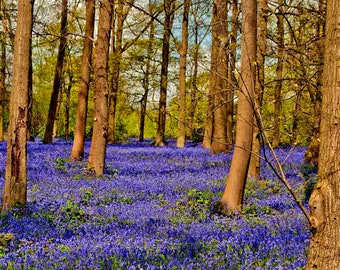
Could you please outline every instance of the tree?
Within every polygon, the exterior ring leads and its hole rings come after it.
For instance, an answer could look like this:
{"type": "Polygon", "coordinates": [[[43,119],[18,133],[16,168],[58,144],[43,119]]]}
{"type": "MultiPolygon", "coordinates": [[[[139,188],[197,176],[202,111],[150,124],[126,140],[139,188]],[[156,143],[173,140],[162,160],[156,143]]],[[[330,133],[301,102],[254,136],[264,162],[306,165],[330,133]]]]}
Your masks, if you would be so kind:
{"type": "Polygon", "coordinates": [[[211,61],[210,79],[209,98],[209,102],[203,147],[209,147],[213,153],[222,152],[227,152],[231,146],[232,138],[227,138],[227,127],[230,128],[227,124],[227,112],[232,113],[233,99],[229,92],[232,89],[228,89],[228,53],[227,49],[229,45],[228,28],[228,5],[227,1],[219,0],[214,0],[212,14],[212,38],[211,61]]]}
{"type": "Polygon", "coordinates": [[[340,265],[340,257],[338,256],[339,242],[340,237],[339,233],[340,221],[338,213],[340,206],[340,184],[339,186],[340,170],[339,166],[340,162],[338,154],[340,150],[340,140],[339,135],[340,129],[339,118],[340,96],[339,73],[340,45],[339,41],[340,27],[338,23],[338,19],[340,15],[340,5],[339,1],[333,0],[328,0],[327,7],[325,45],[325,55],[323,73],[321,126],[320,139],[320,151],[318,173],[318,179],[311,195],[309,203],[311,211],[311,215],[314,222],[312,230],[307,266],[306,269],[339,269],[340,265]]]}
{"type": "Polygon", "coordinates": [[[6,54],[7,56],[6,49],[6,32],[5,25],[4,12],[3,1],[0,1],[0,10],[2,25],[2,30],[0,33],[0,45],[1,49],[0,64],[0,141],[4,141],[4,112],[5,94],[6,88],[5,84],[6,78],[6,54]]]}
{"type": "Polygon", "coordinates": [[[233,156],[229,174],[227,178],[225,190],[221,200],[223,207],[226,212],[237,212],[241,211],[243,201],[244,191],[248,170],[252,146],[254,111],[255,83],[256,44],[257,36],[257,19],[256,0],[244,0],[241,2],[242,12],[242,30],[241,53],[240,87],[239,86],[237,119],[236,128],[236,136],[233,156]]]}
{"type": "MultiPolygon", "coordinates": [[[[267,21],[269,11],[268,4],[268,0],[262,0],[258,2],[258,23],[257,44],[257,70],[256,72],[257,74],[255,92],[256,104],[261,107],[262,103],[262,97],[264,93],[265,77],[265,62],[267,35],[267,21]]],[[[256,117],[255,116],[254,123],[253,138],[252,153],[248,171],[248,176],[258,178],[260,175],[260,138],[259,130],[258,130],[256,117]]],[[[259,107],[254,109],[260,109],[259,107]]]]}
{"type": "Polygon", "coordinates": [[[116,116],[117,98],[119,86],[119,80],[121,69],[122,54],[124,50],[123,45],[123,37],[124,23],[130,10],[131,10],[131,6],[126,4],[124,0],[118,0],[117,6],[115,10],[115,15],[113,31],[112,36],[112,55],[111,74],[111,78],[109,100],[109,117],[108,142],[113,143],[115,140],[114,136],[116,116]]]}
{"type": "Polygon", "coordinates": [[[169,63],[170,45],[170,41],[171,31],[173,23],[175,8],[175,2],[177,1],[171,0],[164,0],[164,10],[165,14],[163,34],[162,60],[161,69],[160,95],[159,100],[158,118],[157,125],[157,129],[155,141],[155,146],[165,146],[165,137],[166,115],[167,88],[168,82],[168,69],[169,63]]]}
{"type": "Polygon", "coordinates": [[[95,8],[95,0],[86,0],[86,20],[84,42],[82,60],[81,79],[79,89],[78,98],[77,117],[76,122],[75,135],[71,155],[71,160],[77,160],[81,159],[84,155],[84,145],[86,126],[87,111],[88,101],[88,95],[90,84],[90,77],[92,66],[92,56],[93,40],[94,30],[95,8]]]}
{"type": "Polygon", "coordinates": [[[88,170],[94,170],[95,174],[98,176],[103,174],[105,169],[105,164],[106,148],[108,132],[108,61],[110,38],[112,14],[113,12],[113,0],[102,0],[99,11],[99,19],[98,32],[97,45],[95,49],[94,60],[94,119],[92,139],[89,157],[88,166],[88,170]]]}
{"type": "Polygon", "coordinates": [[[59,92],[61,84],[63,67],[67,41],[66,35],[67,33],[67,28],[68,6],[68,0],[62,0],[61,13],[60,36],[59,46],[54,78],[53,87],[51,95],[50,103],[47,121],[44,135],[43,142],[47,144],[51,144],[53,139],[53,131],[54,123],[56,116],[58,101],[59,92]]]}
{"type": "Polygon", "coordinates": [[[281,91],[282,93],[283,71],[283,67],[284,61],[283,57],[284,49],[284,25],[283,4],[283,0],[278,0],[277,29],[277,57],[276,78],[276,82],[274,92],[274,126],[273,143],[273,147],[278,147],[280,142],[280,134],[281,120],[282,100],[281,91]]]}
{"type": "Polygon", "coordinates": [[[184,0],[183,6],[184,5],[182,25],[182,41],[179,48],[180,54],[179,80],[179,109],[178,126],[178,130],[177,147],[185,147],[186,133],[186,91],[186,78],[187,62],[188,40],[188,35],[189,15],[191,0],[184,0]]]}
{"type": "Polygon", "coordinates": [[[5,185],[3,195],[2,211],[7,212],[18,203],[22,207],[23,212],[26,203],[27,191],[27,132],[28,110],[28,85],[30,40],[32,31],[32,0],[19,0],[18,5],[17,26],[14,44],[14,58],[12,84],[12,89],[10,105],[10,114],[9,135],[7,147],[6,169],[5,180],[5,185]]]}
{"type": "MultiPolygon", "coordinates": [[[[142,142],[144,141],[145,119],[147,110],[148,94],[149,96],[150,86],[150,81],[152,78],[151,70],[152,66],[151,62],[152,56],[154,52],[153,44],[155,39],[155,25],[152,21],[150,24],[149,37],[148,35],[147,47],[146,52],[147,56],[145,60],[145,70],[144,75],[142,80],[143,82],[143,86],[144,92],[140,101],[141,105],[140,106],[140,112],[139,133],[139,141],[142,142]]],[[[149,1],[149,6],[148,4],[149,13],[153,18],[154,16],[154,9],[155,3],[154,3],[150,0],[149,1]]]]}

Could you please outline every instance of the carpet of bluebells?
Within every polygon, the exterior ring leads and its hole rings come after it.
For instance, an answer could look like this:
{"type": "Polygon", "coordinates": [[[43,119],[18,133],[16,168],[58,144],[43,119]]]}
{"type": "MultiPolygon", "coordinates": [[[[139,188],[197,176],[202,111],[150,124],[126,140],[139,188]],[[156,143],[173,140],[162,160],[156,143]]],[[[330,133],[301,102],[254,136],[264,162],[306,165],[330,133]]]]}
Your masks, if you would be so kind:
{"type": "MultiPolygon", "coordinates": [[[[309,240],[309,230],[304,216],[266,162],[262,163],[261,179],[247,181],[243,214],[238,216],[222,216],[214,209],[224,190],[225,180],[231,161],[232,154],[211,155],[208,150],[190,142],[185,149],[176,148],[174,142],[170,142],[166,147],[158,148],[151,146],[150,141],[142,143],[132,140],[123,145],[107,145],[107,166],[105,175],[97,178],[90,175],[85,168],[91,142],[86,142],[86,153],[84,161],[72,162],[68,159],[73,145],[70,141],[57,140],[51,145],[45,145],[38,141],[28,143],[28,201],[25,217],[15,207],[9,214],[0,216],[0,269],[303,269],[306,259],[309,240]]],[[[302,167],[304,148],[297,147],[276,150],[289,180],[302,198],[306,196],[304,190],[306,179],[314,177],[302,167]]],[[[2,191],[4,183],[6,144],[0,142],[0,187],[2,191]]],[[[273,158],[267,153],[268,161],[273,158]]]]}

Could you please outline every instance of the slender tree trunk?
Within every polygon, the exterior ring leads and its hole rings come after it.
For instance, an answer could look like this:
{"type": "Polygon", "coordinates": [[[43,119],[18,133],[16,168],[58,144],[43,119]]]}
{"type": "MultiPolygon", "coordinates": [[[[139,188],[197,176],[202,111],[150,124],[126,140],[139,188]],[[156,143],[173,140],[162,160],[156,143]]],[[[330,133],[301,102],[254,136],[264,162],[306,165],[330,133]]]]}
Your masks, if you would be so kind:
{"type": "Polygon", "coordinates": [[[340,158],[339,154],[340,150],[340,125],[339,121],[340,117],[339,113],[340,103],[340,76],[339,78],[340,62],[340,27],[339,23],[340,11],[340,2],[336,0],[328,0],[327,5],[326,32],[325,47],[325,54],[323,75],[321,129],[320,136],[320,151],[318,171],[318,179],[310,198],[309,202],[313,224],[311,235],[308,259],[306,268],[307,270],[318,269],[329,270],[340,269],[340,258],[339,254],[340,240],[340,220],[339,216],[340,202],[340,158]]]}
{"type": "Polygon", "coordinates": [[[116,26],[113,32],[112,37],[112,65],[110,90],[109,101],[109,127],[108,142],[112,144],[115,140],[114,132],[115,133],[116,112],[117,104],[117,98],[119,87],[119,81],[123,48],[122,49],[123,33],[123,27],[127,14],[124,9],[124,5],[125,5],[123,0],[119,0],[116,10],[117,19],[117,23],[113,24],[116,26]]]}
{"type": "MultiPolygon", "coordinates": [[[[198,29],[199,28],[195,27],[194,37],[195,43],[194,41],[193,58],[193,67],[192,82],[190,94],[190,98],[189,117],[189,122],[188,124],[191,141],[192,140],[194,139],[194,134],[197,132],[194,125],[197,103],[197,96],[198,88],[197,84],[198,74],[198,64],[199,50],[200,46],[198,42],[198,29]]],[[[196,20],[198,19],[194,18],[195,22],[195,25],[197,25],[196,20]]]]}
{"type": "Polygon", "coordinates": [[[65,109],[64,114],[65,112],[64,119],[64,127],[65,139],[68,140],[69,138],[69,129],[70,111],[70,97],[71,91],[73,84],[73,77],[72,72],[70,72],[69,77],[69,82],[67,86],[66,88],[65,86],[65,109]]]}
{"type": "Polygon", "coordinates": [[[283,0],[279,0],[278,3],[277,26],[277,56],[276,79],[276,84],[274,90],[274,121],[273,146],[274,148],[279,146],[280,142],[280,135],[281,119],[282,99],[281,94],[282,90],[283,68],[284,38],[284,20],[282,4],[283,6],[283,0]]]}
{"type": "Polygon", "coordinates": [[[1,0],[0,1],[0,11],[2,26],[2,30],[0,33],[0,44],[1,48],[0,67],[0,141],[4,141],[4,114],[5,102],[6,82],[6,62],[7,52],[6,48],[7,44],[7,38],[6,33],[7,31],[5,13],[6,8],[5,5],[5,1],[1,0]]]}
{"type": "Polygon", "coordinates": [[[231,149],[233,144],[233,131],[234,125],[233,121],[234,111],[234,95],[236,91],[238,82],[235,75],[236,63],[237,38],[239,27],[238,17],[239,13],[239,7],[238,0],[232,0],[232,23],[229,46],[229,62],[228,75],[227,90],[226,123],[226,133],[227,139],[228,149],[231,149]]]}
{"type": "MultiPolygon", "coordinates": [[[[151,60],[153,51],[153,47],[155,32],[155,26],[153,22],[151,22],[150,27],[149,37],[147,49],[147,55],[146,64],[145,62],[146,68],[143,83],[144,93],[141,100],[140,122],[139,127],[139,141],[142,142],[144,141],[145,118],[146,117],[147,105],[149,90],[150,86],[151,70],[151,60]]],[[[149,13],[153,15],[153,5],[152,1],[149,1],[149,13]]]]}
{"type": "Polygon", "coordinates": [[[71,160],[79,160],[83,158],[84,154],[84,143],[86,130],[86,126],[88,99],[88,94],[90,86],[90,77],[92,66],[92,58],[93,40],[94,30],[95,8],[95,0],[86,0],[86,18],[85,33],[82,60],[81,78],[78,95],[78,102],[75,135],[71,155],[71,160]]]}
{"type": "Polygon", "coordinates": [[[18,0],[18,7],[17,25],[14,46],[14,56],[11,99],[10,106],[10,114],[9,135],[7,147],[6,172],[5,177],[5,184],[3,192],[2,211],[6,212],[18,203],[22,207],[23,212],[26,203],[27,191],[27,141],[28,87],[29,59],[30,44],[32,24],[32,2],[29,0],[18,0]]]}
{"type": "Polygon", "coordinates": [[[238,98],[238,105],[236,129],[236,139],[233,157],[229,174],[227,178],[225,191],[221,200],[223,207],[226,212],[237,212],[241,211],[243,201],[244,191],[248,170],[252,146],[253,123],[254,115],[255,81],[255,66],[254,64],[256,60],[257,20],[256,0],[242,0],[242,30],[241,55],[240,88],[238,98]]]}
{"type": "Polygon", "coordinates": [[[163,34],[162,60],[161,73],[160,93],[158,114],[157,129],[155,141],[155,146],[165,146],[165,137],[166,115],[167,89],[168,81],[168,68],[169,64],[170,44],[170,39],[173,22],[175,7],[175,0],[164,0],[164,8],[165,14],[163,34]]]}
{"type": "Polygon", "coordinates": [[[214,0],[212,23],[212,48],[213,46],[211,64],[210,87],[212,88],[213,120],[212,133],[211,152],[216,153],[223,152],[227,152],[229,149],[227,141],[226,133],[227,101],[227,89],[228,67],[227,46],[228,48],[228,10],[227,1],[223,0],[214,0]]]}
{"type": "Polygon", "coordinates": [[[50,103],[47,121],[43,140],[42,141],[47,144],[51,144],[53,139],[53,133],[54,123],[56,115],[57,105],[58,107],[58,97],[62,78],[62,74],[64,59],[66,48],[67,38],[66,40],[67,28],[68,4],[68,0],[62,0],[61,21],[60,36],[60,40],[58,54],[57,61],[54,78],[52,94],[51,95],[50,103]]]}
{"type": "MultiPolygon", "coordinates": [[[[0,44],[1,48],[0,67],[0,141],[4,141],[4,112],[5,94],[6,88],[5,84],[6,78],[6,38],[5,29],[1,29],[3,30],[0,33],[0,44]]],[[[3,9],[2,5],[0,8],[0,12],[2,13],[3,9]]]]}
{"type": "Polygon", "coordinates": [[[95,174],[98,176],[103,174],[105,169],[105,164],[106,148],[108,132],[108,65],[108,61],[111,26],[113,7],[113,0],[102,0],[100,8],[98,32],[98,42],[95,50],[94,61],[94,87],[95,85],[94,94],[94,120],[92,140],[89,157],[88,166],[88,170],[94,170],[95,174]]]}
{"type": "MultiPolygon", "coordinates": [[[[262,103],[262,98],[264,91],[265,74],[264,69],[266,51],[267,31],[267,19],[269,11],[268,4],[268,0],[260,0],[258,3],[258,22],[257,45],[257,77],[255,91],[256,104],[261,107],[262,103]]],[[[256,119],[254,119],[253,140],[251,160],[249,165],[248,174],[249,177],[258,178],[260,175],[260,144],[259,131],[256,119]]]]}
{"type": "MultiPolygon", "coordinates": [[[[319,60],[320,67],[317,74],[316,73],[317,79],[317,83],[316,88],[314,93],[310,91],[310,95],[311,101],[313,105],[314,111],[313,135],[307,149],[305,157],[305,161],[308,163],[317,165],[318,161],[320,145],[320,133],[321,111],[322,95],[321,91],[322,83],[322,72],[324,57],[324,47],[325,23],[322,14],[324,14],[326,9],[326,0],[319,0],[319,10],[320,22],[318,25],[318,33],[319,39],[317,47],[317,51],[316,55],[319,57],[318,62],[319,60]]],[[[311,88],[308,89],[311,90],[311,88]]]]}
{"type": "Polygon", "coordinates": [[[179,79],[179,109],[178,130],[177,147],[185,147],[186,135],[186,76],[187,57],[188,45],[188,33],[189,19],[189,15],[191,0],[184,0],[184,7],[182,25],[182,41],[180,47],[180,56],[179,79]]]}

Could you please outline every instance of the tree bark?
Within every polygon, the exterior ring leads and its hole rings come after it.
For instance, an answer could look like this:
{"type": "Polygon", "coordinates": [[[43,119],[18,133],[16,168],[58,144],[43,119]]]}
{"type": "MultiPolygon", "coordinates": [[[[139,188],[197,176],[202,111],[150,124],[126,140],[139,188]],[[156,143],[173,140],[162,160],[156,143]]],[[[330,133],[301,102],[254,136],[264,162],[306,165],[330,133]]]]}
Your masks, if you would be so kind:
{"type": "Polygon", "coordinates": [[[102,0],[99,13],[98,39],[94,57],[94,119],[92,140],[89,157],[88,165],[88,169],[94,171],[97,176],[103,175],[105,168],[105,164],[106,148],[108,132],[108,65],[108,61],[110,38],[112,14],[113,12],[113,0],[102,0]]]}
{"type": "Polygon", "coordinates": [[[165,14],[163,34],[162,59],[161,74],[160,91],[159,106],[158,113],[157,130],[155,140],[155,146],[165,146],[165,137],[166,115],[167,89],[168,81],[168,72],[170,49],[170,39],[173,22],[175,7],[175,0],[164,0],[164,8],[165,14]]]}
{"type": "Polygon", "coordinates": [[[2,212],[7,212],[14,206],[19,204],[23,212],[26,203],[27,191],[27,143],[28,99],[28,87],[29,57],[32,22],[32,2],[29,0],[19,0],[18,5],[17,26],[14,44],[14,58],[12,84],[12,89],[10,107],[10,114],[9,135],[7,147],[6,169],[5,178],[5,186],[3,192],[2,212]]]}
{"type": "Polygon", "coordinates": [[[277,55],[276,78],[276,84],[274,90],[274,121],[273,146],[274,148],[278,147],[280,143],[280,133],[281,121],[282,99],[281,94],[282,90],[283,68],[284,38],[284,26],[283,22],[284,22],[283,10],[282,6],[283,4],[283,0],[279,0],[278,3],[277,26],[277,55]]]}
{"type": "Polygon", "coordinates": [[[320,67],[316,75],[317,79],[316,85],[315,92],[310,91],[310,95],[311,101],[313,105],[314,113],[313,134],[307,150],[305,156],[305,160],[307,163],[317,165],[318,163],[320,144],[320,131],[321,113],[322,95],[321,91],[322,83],[322,73],[324,58],[324,48],[325,22],[323,18],[322,14],[324,14],[326,9],[326,0],[319,0],[319,10],[320,22],[317,27],[318,27],[317,31],[319,38],[316,55],[318,56],[318,60],[320,67]]]}
{"type": "MultiPolygon", "coordinates": [[[[262,104],[262,98],[264,91],[265,74],[264,69],[266,51],[267,31],[267,24],[269,8],[268,7],[268,0],[260,0],[258,3],[258,22],[257,45],[257,73],[255,92],[256,103],[260,108],[262,104]]],[[[248,171],[248,177],[258,178],[260,175],[260,140],[259,136],[260,136],[256,118],[254,120],[253,138],[252,153],[248,171]]]]}
{"type": "Polygon", "coordinates": [[[66,49],[67,39],[66,40],[67,28],[68,6],[68,0],[62,0],[61,18],[60,33],[60,41],[59,45],[57,61],[54,78],[52,94],[51,95],[50,103],[47,121],[43,140],[42,141],[47,144],[51,144],[53,139],[53,133],[54,123],[56,115],[56,112],[58,104],[58,98],[62,77],[63,66],[65,53],[66,49]]]}
{"type": "Polygon", "coordinates": [[[328,0],[327,5],[326,32],[325,43],[325,54],[323,74],[321,127],[320,138],[320,151],[318,171],[318,180],[311,195],[309,203],[313,222],[307,266],[306,270],[319,269],[327,270],[340,269],[340,258],[339,254],[340,238],[340,220],[339,216],[340,202],[340,158],[339,154],[340,148],[340,113],[339,109],[340,105],[340,36],[340,27],[338,18],[340,17],[340,2],[336,0],[328,0]]]}
{"type": "MultiPolygon", "coordinates": [[[[151,72],[151,60],[153,52],[153,45],[155,34],[155,25],[152,21],[150,24],[150,29],[148,42],[147,49],[147,58],[145,64],[145,72],[144,76],[143,83],[144,92],[141,99],[140,121],[139,128],[139,141],[141,142],[145,141],[144,140],[145,118],[146,116],[148,97],[150,85],[150,80],[152,75],[151,72]]],[[[154,17],[153,5],[154,5],[151,0],[149,0],[149,13],[153,15],[154,17]]]]}
{"type": "Polygon", "coordinates": [[[86,124],[88,105],[88,94],[90,86],[90,77],[92,66],[92,58],[93,40],[94,30],[95,8],[95,0],[86,0],[86,18],[85,33],[82,60],[81,78],[78,95],[77,117],[76,120],[75,135],[71,155],[71,160],[79,160],[83,158],[84,154],[84,144],[86,129],[86,124]]]}
{"type": "Polygon", "coordinates": [[[214,0],[212,22],[212,45],[210,85],[211,88],[213,109],[212,107],[213,119],[212,131],[211,152],[213,153],[226,152],[229,150],[226,131],[227,105],[228,102],[227,97],[228,60],[227,54],[228,40],[228,10],[227,1],[221,0],[214,0]]]}
{"type": "Polygon", "coordinates": [[[191,0],[184,0],[184,7],[182,25],[182,41],[180,47],[180,56],[179,79],[179,109],[178,126],[178,130],[177,147],[185,147],[186,135],[186,91],[187,93],[186,86],[186,68],[187,62],[188,40],[189,15],[191,0]]]}
{"type": "Polygon", "coordinates": [[[245,185],[247,177],[249,163],[252,146],[253,123],[254,117],[255,80],[256,43],[257,37],[257,19],[256,0],[244,0],[241,2],[242,8],[242,29],[241,52],[240,86],[238,98],[238,104],[235,147],[229,174],[227,178],[225,190],[221,200],[223,207],[226,212],[240,212],[242,207],[245,185]]]}
{"type": "Polygon", "coordinates": [[[112,39],[112,57],[111,78],[109,100],[109,127],[108,142],[111,143],[115,142],[115,135],[114,137],[115,130],[116,114],[117,102],[117,98],[119,87],[119,81],[123,49],[122,45],[123,37],[123,30],[124,22],[127,16],[128,12],[126,12],[124,8],[125,4],[123,0],[119,0],[115,12],[117,16],[117,22],[113,24],[115,26],[113,30],[112,39]]]}
{"type": "Polygon", "coordinates": [[[6,30],[4,24],[4,15],[3,17],[4,8],[2,4],[2,1],[0,1],[0,10],[2,25],[2,30],[0,33],[0,44],[1,48],[0,67],[0,141],[4,141],[4,112],[5,94],[6,88],[5,84],[6,78],[6,54],[7,56],[6,47],[6,30]]]}

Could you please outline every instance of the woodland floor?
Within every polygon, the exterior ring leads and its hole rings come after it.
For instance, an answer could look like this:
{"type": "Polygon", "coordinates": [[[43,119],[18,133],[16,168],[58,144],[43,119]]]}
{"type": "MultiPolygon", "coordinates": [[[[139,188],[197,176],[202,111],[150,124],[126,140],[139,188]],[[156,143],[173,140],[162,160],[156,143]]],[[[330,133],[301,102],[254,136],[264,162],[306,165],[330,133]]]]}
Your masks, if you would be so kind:
{"type": "MultiPolygon", "coordinates": [[[[85,170],[90,143],[86,141],[86,156],[83,162],[69,162],[72,141],[57,140],[51,145],[45,145],[38,141],[28,143],[28,202],[25,216],[21,216],[18,210],[14,209],[7,215],[0,216],[0,269],[304,269],[309,241],[309,230],[304,216],[266,162],[262,160],[260,180],[249,179],[246,188],[244,213],[236,217],[227,217],[217,214],[214,210],[215,202],[221,198],[232,154],[212,155],[199,145],[188,143],[186,148],[178,149],[172,141],[165,147],[157,148],[150,145],[150,141],[139,143],[132,139],[125,145],[107,145],[107,168],[104,176],[95,179],[85,170]]],[[[288,179],[304,200],[306,196],[305,191],[306,182],[316,180],[312,170],[302,163],[305,148],[301,147],[277,149],[288,179]]],[[[0,143],[0,188],[3,189],[6,157],[6,143],[0,143]]],[[[266,151],[267,160],[271,161],[272,155],[266,151]]]]}

